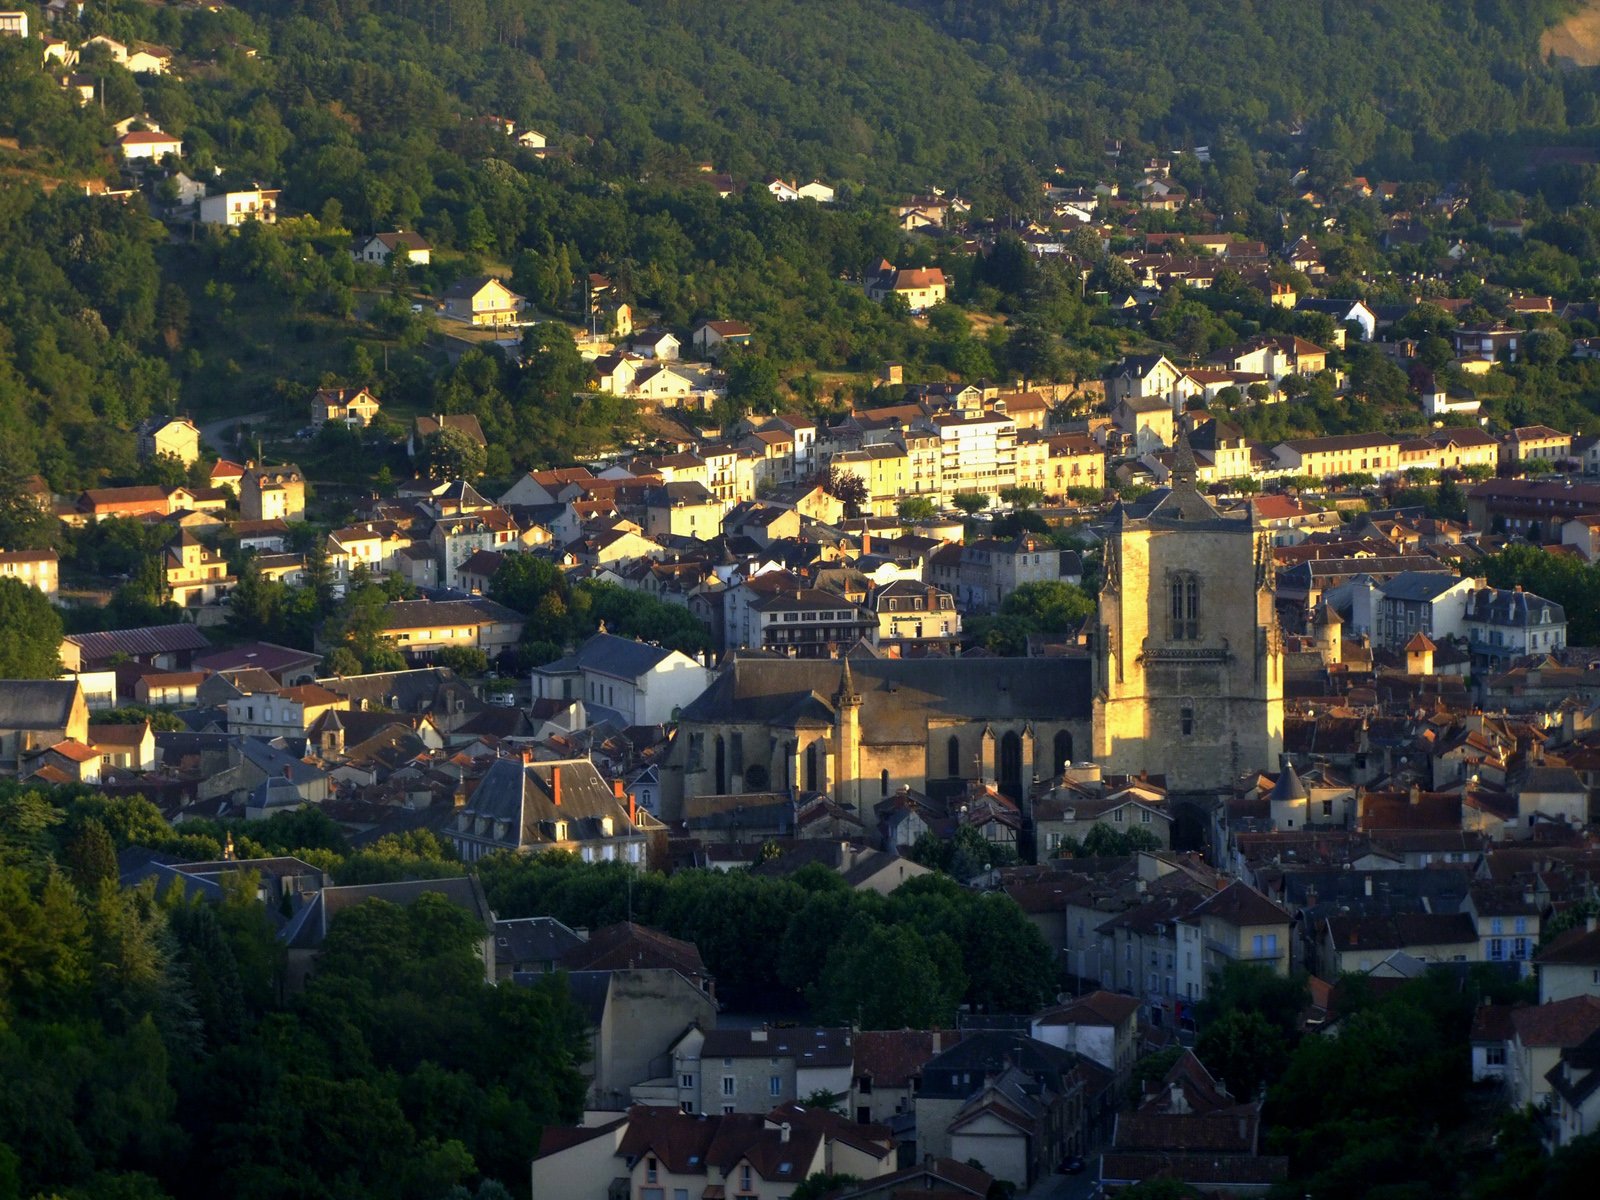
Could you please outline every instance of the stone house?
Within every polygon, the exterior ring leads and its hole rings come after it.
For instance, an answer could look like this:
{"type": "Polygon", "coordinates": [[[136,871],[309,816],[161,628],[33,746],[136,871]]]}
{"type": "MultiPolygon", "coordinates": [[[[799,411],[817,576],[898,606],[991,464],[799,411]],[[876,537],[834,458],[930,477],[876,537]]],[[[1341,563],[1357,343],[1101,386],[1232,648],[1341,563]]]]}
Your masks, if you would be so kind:
{"type": "Polygon", "coordinates": [[[294,463],[278,466],[257,466],[251,463],[240,480],[239,500],[242,519],[254,521],[280,519],[288,521],[304,521],[306,498],[306,480],[302,471],[294,463]]]}

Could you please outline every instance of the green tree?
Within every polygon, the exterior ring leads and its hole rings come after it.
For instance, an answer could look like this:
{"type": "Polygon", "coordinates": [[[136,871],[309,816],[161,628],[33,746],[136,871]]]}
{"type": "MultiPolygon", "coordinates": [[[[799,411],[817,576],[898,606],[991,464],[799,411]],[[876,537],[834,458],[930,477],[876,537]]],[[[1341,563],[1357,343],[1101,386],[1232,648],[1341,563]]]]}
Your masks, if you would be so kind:
{"type": "Polygon", "coordinates": [[[451,426],[443,426],[423,439],[422,459],[431,477],[451,480],[474,479],[482,475],[486,464],[486,450],[471,435],[451,426]]]}
{"type": "Polygon", "coordinates": [[[951,504],[970,517],[989,507],[992,498],[985,493],[963,492],[957,492],[951,498],[951,504]]]}
{"type": "Polygon", "coordinates": [[[902,521],[914,521],[933,520],[937,515],[937,509],[933,499],[925,496],[912,496],[901,499],[896,506],[897,514],[902,521]]]}
{"type": "Polygon", "coordinates": [[[105,884],[114,884],[118,876],[116,849],[104,825],[92,818],[83,821],[67,844],[65,856],[74,884],[83,892],[92,893],[105,884]]]}
{"type": "MultiPolygon", "coordinates": [[[[930,1028],[951,1023],[961,991],[950,987],[949,979],[941,980],[935,956],[939,948],[907,927],[873,926],[863,937],[843,939],[829,955],[820,980],[809,998],[819,1021],[854,1024],[861,1029],[930,1028]]],[[[949,940],[939,933],[932,941],[949,940]]]]}
{"type": "Polygon", "coordinates": [[[1289,1048],[1286,1036],[1259,1012],[1235,1010],[1204,1026],[1195,1044],[1195,1052],[1214,1077],[1222,1081],[1236,1097],[1245,1098],[1255,1096],[1263,1086],[1276,1080],[1288,1062],[1289,1048]]]}
{"type": "Polygon", "coordinates": [[[63,634],[62,621],[58,611],[41,591],[10,577],[0,577],[0,627],[6,634],[0,641],[0,679],[53,679],[60,674],[59,650],[63,634]]]}

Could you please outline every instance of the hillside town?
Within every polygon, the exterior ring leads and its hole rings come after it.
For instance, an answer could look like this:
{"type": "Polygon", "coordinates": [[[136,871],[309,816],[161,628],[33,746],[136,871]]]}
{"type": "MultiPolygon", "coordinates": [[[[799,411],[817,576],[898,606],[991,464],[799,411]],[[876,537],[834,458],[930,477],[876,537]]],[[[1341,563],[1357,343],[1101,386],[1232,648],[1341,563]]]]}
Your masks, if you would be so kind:
{"type": "MultiPolygon", "coordinates": [[[[318,60],[316,23],[176,3],[134,18],[59,0],[0,12],[0,68],[59,124],[45,137],[0,112],[6,162],[27,176],[32,222],[66,248],[35,309],[3,308],[0,472],[0,1061],[27,1065],[82,1037],[61,1098],[0,1116],[0,1194],[155,1197],[195,1170],[229,1193],[554,1200],[845,1200],[1364,1195],[1390,1184],[1496,1200],[1592,1156],[1600,1112],[1600,324],[1588,198],[1553,202],[1595,153],[1561,144],[1500,190],[1479,158],[1437,178],[1392,178],[1312,144],[1300,118],[1260,144],[1099,137],[1055,165],[856,178],[815,157],[630,155],[568,111],[415,80],[401,101],[449,131],[408,145],[356,102],[379,87],[349,68],[350,106],[320,96],[225,126],[200,113],[227,85],[318,60]],[[468,203],[374,173],[422,156],[468,203]],[[324,146],[290,156],[288,125],[316,120],[324,146]],[[380,1186],[388,1142],[407,1165],[380,1186]]],[[[425,18],[378,8],[334,23],[354,39],[425,18]]],[[[484,57],[533,37],[501,12],[484,57]]]]}

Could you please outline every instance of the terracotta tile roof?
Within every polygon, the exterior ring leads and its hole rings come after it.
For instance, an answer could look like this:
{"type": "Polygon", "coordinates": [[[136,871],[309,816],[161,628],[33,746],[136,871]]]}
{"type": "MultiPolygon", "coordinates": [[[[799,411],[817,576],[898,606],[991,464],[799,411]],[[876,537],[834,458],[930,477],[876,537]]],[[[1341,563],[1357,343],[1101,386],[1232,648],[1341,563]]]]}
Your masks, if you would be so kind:
{"type": "Polygon", "coordinates": [[[1580,925],[1555,936],[1536,956],[1535,961],[1541,965],[1567,965],[1600,966],[1600,930],[1580,925]]]}
{"type": "Polygon", "coordinates": [[[1140,1006],[1136,998],[1102,990],[1097,990],[1061,1006],[1046,1010],[1036,1018],[1037,1023],[1043,1025],[1093,1024],[1118,1025],[1137,1013],[1140,1006]]]}
{"type": "Polygon", "coordinates": [[[1469,1041],[1476,1043],[1501,1043],[1509,1040],[1513,1033],[1512,1017],[1516,1010],[1510,1005],[1483,1004],[1474,1011],[1469,1041]]]}
{"type": "Polygon", "coordinates": [[[853,1039],[854,1061],[854,1075],[870,1077],[874,1086],[882,1088],[908,1088],[926,1062],[960,1040],[964,1035],[960,1030],[905,1030],[860,1031],[853,1039]]]}
{"type": "Polygon", "coordinates": [[[597,929],[586,942],[571,949],[562,959],[563,969],[570,970],[671,969],[690,977],[708,975],[707,969],[695,945],[642,925],[625,922],[597,929]]]}
{"type": "Polygon", "coordinates": [[[1215,895],[1208,898],[1195,908],[1191,915],[1197,917],[1214,916],[1236,926],[1286,924],[1289,920],[1288,914],[1261,893],[1241,882],[1234,882],[1215,895]]]}
{"type": "Polygon", "coordinates": [[[1524,1046],[1567,1048],[1577,1046],[1600,1029],[1600,996],[1582,995],[1550,1003],[1518,1009],[1511,1014],[1511,1022],[1515,1035],[1524,1046]]]}

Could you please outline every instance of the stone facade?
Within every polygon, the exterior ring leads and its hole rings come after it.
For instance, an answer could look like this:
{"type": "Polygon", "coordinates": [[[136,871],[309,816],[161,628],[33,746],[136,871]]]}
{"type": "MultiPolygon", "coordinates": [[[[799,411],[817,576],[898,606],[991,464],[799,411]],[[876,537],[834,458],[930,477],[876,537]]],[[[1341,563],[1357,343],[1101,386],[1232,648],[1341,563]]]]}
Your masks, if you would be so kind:
{"type": "Polygon", "coordinates": [[[1109,531],[1095,647],[1094,760],[1113,773],[1162,772],[1171,792],[1227,788],[1238,774],[1278,762],[1283,728],[1283,643],[1274,612],[1274,575],[1269,537],[1259,528],[1252,506],[1242,518],[1221,515],[1195,488],[1195,462],[1186,440],[1181,437],[1170,490],[1156,492],[1137,506],[1118,506],[1109,531]]]}
{"type": "Polygon", "coordinates": [[[1223,516],[1196,491],[1194,455],[1180,436],[1171,489],[1155,492],[1137,507],[1121,506],[1112,519],[1093,655],[1088,658],[773,661],[735,656],[705,694],[686,708],[662,774],[663,816],[674,821],[685,796],[821,790],[846,805],[870,804],[903,788],[949,795],[977,779],[996,781],[1001,791],[1020,802],[1035,779],[1054,778],[1071,760],[1092,758],[1110,773],[1164,775],[1169,792],[1222,791],[1246,771],[1276,768],[1283,741],[1283,643],[1276,619],[1270,537],[1250,506],[1242,516],[1223,516]]]}

